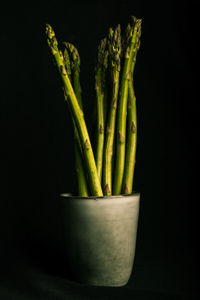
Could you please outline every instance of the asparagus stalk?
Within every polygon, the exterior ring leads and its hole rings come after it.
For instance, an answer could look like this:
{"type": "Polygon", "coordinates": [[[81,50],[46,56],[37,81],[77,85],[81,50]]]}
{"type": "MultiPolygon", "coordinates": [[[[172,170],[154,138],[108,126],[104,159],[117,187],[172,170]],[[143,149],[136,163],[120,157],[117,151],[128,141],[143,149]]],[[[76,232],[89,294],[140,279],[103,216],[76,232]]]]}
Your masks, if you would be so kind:
{"type": "Polygon", "coordinates": [[[102,175],[103,158],[104,140],[105,115],[104,107],[105,99],[105,80],[107,65],[108,56],[108,52],[106,48],[107,40],[105,37],[103,40],[102,39],[98,48],[98,59],[95,71],[95,86],[97,101],[97,139],[96,156],[96,160],[97,170],[100,181],[101,181],[102,175]]]}
{"type": "Polygon", "coordinates": [[[100,182],[97,171],[96,165],[90,140],[83,114],[83,112],[80,107],[73,89],[65,68],[64,64],[64,60],[63,56],[61,52],[58,48],[58,43],[56,39],[55,34],[53,30],[49,24],[46,25],[47,42],[50,48],[53,55],[60,74],[62,79],[65,91],[68,97],[68,101],[75,121],[79,135],[83,151],[84,157],[86,164],[88,175],[91,187],[91,191],[94,196],[103,196],[103,194],[100,182]]]}
{"type": "Polygon", "coordinates": [[[109,34],[109,54],[110,62],[109,60],[110,65],[112,88],[110,107],[108,115],[105,144],[104,151],[104,157],[103,178],[103,186],[105,195],[112,195],[112,167],[113,147],[114,141],[115,125],[117,105],[119,85],[120,64],[121,44],[121,29],[119,24],[114,32],[110,27],[109,34]]]}
{"type": "MultiPolygon", "coordinates": [[[[70,80],[71,80],[71,75],[73,75],[74,86],[74,90],[78,101],[81,108],[82,108],[82,101],[79,75],[80,73],[80,58],[77,50],[74,46],[74,45],[68,43],[64,43],[65,47],[63,54],[65,67],[70,80]],[[68,50],[70,51],[70,54],[73,54],[70,61],[68,50]],[[72,74],[71,72],[72,69],[72,74]]],[[[75,160],[77,176],[78,190],[78,195],[84,197],[88,197],[89,193],[88,194],[87,182],[84,169],[84,163],[82,157],[82,149],[79,136],[73,116],[72,117],[73,124],[74,130],[74,137],[75,141],[74,145],[75,149],[75,160]]],[[[67,97],[67,95],[65,94],[67,102],[68,102],[67,97]]]]}
{"type": "Polygon", "coordinates": [[[127,143],[126,156],[124,173],[123,184],[123,193],[126,194],[131,194],[132,191],[133,181],[135,162],[136,151],[137,135],[137,126],[136,105],[136,99],[133,84],[130,80],[129,85],[129,94],[127,110],[128,110],[128,124],[127,122],[128,132],[127,143]]]}
{"type": "Polygon", "coordinates": [[[77,142],[76,141],[74,146],[75,148],[75,157],[76,171],[77,175],[78,189],[78,195],[82,197],[87,197],[89,196],[89,192],[88,192],[86,176],[85,177],[84,163],[82,159],[82,152],[77,142]]]}
{"type": "Polygon", "coordinates": [[[134,90],[133,79],[133,74],[135,66],[136,60],[136,56],[140,46],[141,26],[138,31],[138,33],[136,43],[131,69],[131,76],[130,80],[128,84],[128,104],[127,109],[128,113],[127,132],[128,132],[127,143],[126,156],[124,173],[123,184],[123,193],[126,194],[131,194],[132,192],[134,174],[135,164],[136,149],[137,141],[137,122],[136,103],[136,99],[134,90]]]}
{"type": "Polygon", "coordinates": [[[125,52],[125,55],[123,71],[121,82],[118,111],[117,118],[117,137],[116,135],[117,141],[116,150],[115,171],[114,178],[113,193],[116,194],[121,194],[124,169],[125,159],[125,152],[126,130],[126,119],[127,109],[128,87],[128,83],[130,79],[131,71],[131,65],[134,53],[138,32],[140,28],[141,24],[141,20],[135,18],[134,21],[135,21],[134,28],[127,27],[128,34],[128,38],[129,42],[125,52]]]}
{"type": "MultiPolygon", "coordinates": [[[[89,195],[87,184],[86,175],[85,177],[84,163],[82,158],[83,156],[82,146],[80,140],[78,132],[73,116],[72,111],[71,113],[74,130],[74,136],[75,144],[74,142],[75,152],[75,161],[77,177],[78,188],[78,192],[79,196],[84,197],[88,197],[89,195]]],[[[69,108],[70,112],[71,110],[68,101],[68,95],[67,95],[64,90],[64,96],[66,101],[67,101],[69,108]]]]}

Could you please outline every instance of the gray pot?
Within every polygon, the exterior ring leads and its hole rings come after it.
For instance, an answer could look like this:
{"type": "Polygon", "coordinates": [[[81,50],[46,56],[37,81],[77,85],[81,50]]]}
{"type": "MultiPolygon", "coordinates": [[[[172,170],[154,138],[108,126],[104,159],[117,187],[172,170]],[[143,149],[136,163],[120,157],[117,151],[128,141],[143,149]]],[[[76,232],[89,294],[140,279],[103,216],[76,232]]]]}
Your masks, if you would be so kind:
{"type": "Polygon", "coordinates": [[[140,194],[136,193],[131,195],[123,195],[106,197],[93,197],[85,198],[68,196],[70,194],[63,194],[60,196],[62,217],[66,247],[66,255],[75,279],[79,282],[91,285],[104,286],[122,286],[127,283],[131,275],[135,252],[136,239],[138,219],[140,194]]]}

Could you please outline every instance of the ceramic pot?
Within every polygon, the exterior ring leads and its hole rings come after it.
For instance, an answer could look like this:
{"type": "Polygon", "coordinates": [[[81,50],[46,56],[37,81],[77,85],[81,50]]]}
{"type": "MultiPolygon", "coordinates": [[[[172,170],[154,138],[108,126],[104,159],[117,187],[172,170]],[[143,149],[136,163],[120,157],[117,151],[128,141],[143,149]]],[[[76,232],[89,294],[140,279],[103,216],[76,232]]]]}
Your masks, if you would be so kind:
{"type": "Polygon", "coordinates": [[[64,194],[60,195],[61,212],[67,259],[73,273],[75,280],[82,283],[99,286],[122,286],[127,283],[131,275],[135,252],[139,207],[140,194],[136,193],[131,195],[123,195],[99,197],[75,197],[64,194]]]}

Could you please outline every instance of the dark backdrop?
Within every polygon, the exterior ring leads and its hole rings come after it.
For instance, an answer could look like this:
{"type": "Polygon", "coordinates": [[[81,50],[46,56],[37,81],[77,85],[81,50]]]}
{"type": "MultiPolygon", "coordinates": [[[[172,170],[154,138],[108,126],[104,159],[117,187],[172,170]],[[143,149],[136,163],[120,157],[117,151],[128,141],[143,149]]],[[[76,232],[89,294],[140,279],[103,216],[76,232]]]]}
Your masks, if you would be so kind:
{"type": "Polygon", "coordinates": [[[0,197],[0,273],[1,277],[0,290],[1,299],[61,299],[107,299],[108,295],[114,299],[151,299],[182,299],[183,295],[192,295],[196,293],[197,285],[195,278],[197,262],[197,218],[196,171],[196,148],[198,137],[197,81],[195,71],[196,58],[195,21],[189,3],[174,1],[80,1],[75,0],[70,2],[51,1],[36,5],[29,3],[13,5],[1,11],[1,98],[0,106],[1,124],[0,170],[2,175],[0,197]],[[67,280],[68,275],[62,251],[62,238],[60,232],[60,221],[58,215],[58,196],[60,192],[73,191],[75,187],[71,123],[66,109],[60,84],[45,38],[45,23],[50,23],[56,32],[57,37],[60,41],[67,40],[77,45],[81,58],[81,81],[83,92],[86,120],[90,118],[95,97],[94,88],[94,68],[98,43],[107,33],[108,27],[120,24],[124,30],[132,15],[143,18],[141,46],[137,59],[135,74],[135,82],[138,116],[138,142],[134,189],[141,192],[141,206],[136,254],[135,269],[128,286],[118,290],[84,288],[67,280]]]}

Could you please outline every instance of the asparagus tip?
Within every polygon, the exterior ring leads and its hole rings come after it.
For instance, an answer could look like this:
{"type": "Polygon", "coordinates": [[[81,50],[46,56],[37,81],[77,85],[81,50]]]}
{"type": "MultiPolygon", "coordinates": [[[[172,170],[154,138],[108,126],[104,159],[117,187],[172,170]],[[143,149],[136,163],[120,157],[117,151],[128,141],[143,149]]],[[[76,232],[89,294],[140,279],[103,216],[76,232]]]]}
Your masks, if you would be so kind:
{"type": "Polygon", "coordinates": [[[50,39],[51,38],[55,35],[55,34],[50,24],[46,24],[45,31],[46,29],[46,33],[50,39]]]}
{"type": "Polygon", "coordinates": [[[72,59],[71,64],[72,69],[74,69],[79,70],[80,64],[80,58],[77,48],[71,43],[67,42],[63,42],[63,44],[67,50],[67,52],[68,50],[72,59]]]}

